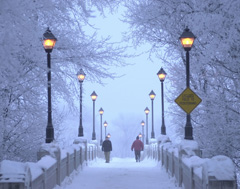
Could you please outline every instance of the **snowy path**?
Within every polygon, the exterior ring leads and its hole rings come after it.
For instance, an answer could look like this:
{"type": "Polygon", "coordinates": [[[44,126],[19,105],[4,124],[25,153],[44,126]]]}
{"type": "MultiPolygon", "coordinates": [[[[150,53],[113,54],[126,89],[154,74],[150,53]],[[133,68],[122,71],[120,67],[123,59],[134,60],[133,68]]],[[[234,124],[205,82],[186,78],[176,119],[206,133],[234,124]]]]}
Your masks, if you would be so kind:
{"type": "Polygon", "coordinates": [[[145,160],[137,164],[134,159],[128,158],[127,159],[113,158],[109,164],[105,163],[102,159],[98,159],[97,161],[86,167],[81,171],[77,174],[63,183],[61,187],[55,187],[55,189],[101,189],[105,188],[116,189],[134,189],[132,188],[141,189],[175,189],[179,187],[176,187],[172,178],[170,178],[164,169],[154,161],[150,160],[145,160]]]}

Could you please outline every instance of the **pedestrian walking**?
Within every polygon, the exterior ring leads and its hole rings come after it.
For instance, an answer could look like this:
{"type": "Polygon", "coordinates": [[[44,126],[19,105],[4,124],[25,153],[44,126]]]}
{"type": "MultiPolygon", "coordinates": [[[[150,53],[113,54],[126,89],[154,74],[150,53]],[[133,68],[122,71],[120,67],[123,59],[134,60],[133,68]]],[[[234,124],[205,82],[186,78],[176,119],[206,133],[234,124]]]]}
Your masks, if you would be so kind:
{"type": "Polygon", "coordinates": [[[110,153],[112,150],[112,145],[111,141],[110,141],[108,136],[106,136],[106,138],[102,144],[102,151],[104,151],[104,152],[106,163],[109,163],[110,161],[110,153]]]}
{"type": "Polygon", "coordinates": [[[139,141],[139,136],[137,136],[135,141],[133,143],[131,147],[132,152],[134,149],[135,153],[135,156],[136,162],[140,162],[141,151],[145,150],[144,149],[144,145],[142,141],[140,139],[139,141]]]}

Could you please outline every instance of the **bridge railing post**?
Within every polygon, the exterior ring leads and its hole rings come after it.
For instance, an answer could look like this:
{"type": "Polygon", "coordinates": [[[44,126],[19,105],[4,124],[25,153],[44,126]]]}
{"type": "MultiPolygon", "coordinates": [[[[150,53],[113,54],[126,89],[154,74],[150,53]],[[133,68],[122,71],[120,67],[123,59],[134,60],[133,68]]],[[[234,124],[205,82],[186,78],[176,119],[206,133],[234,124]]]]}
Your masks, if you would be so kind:
{"type": "Polygon", "coordinates": [[[178,159],[178,170],[179,180],[178,181],[179,187],[182,187],[183,177],[182,162],[182,154],[179,150],[178,159]]]}
{"type": "Polygon", "coordinates": [[[159,148],[161,148],[161,161],[163,167],[164,165],[164,156],[163,145],[159,148]]]}
{"type": "Polygon", "coordinates": [[[60,167],[61,159],[61,151],[59,145],[55,143],[44,143],[46,144],[42,144],[42,145],[38,152],[37,153],[37,157],[39,161],[42,157],[43,157],[47,155],[49,155],[54,158],[56,159],[57,163],[57,168],[56,173],[57,175],[56,177],[57,181],[56,179],[57,184],[60,184],[61,180],[60,175],[60,169],[61,165],[60,167]]]}
{"type": "Polygon", "coordinates": [[[83,152],[81,156],[81,164],[82,168],[84,165],[84,161],[87,166],[88,156],[88,152],[87,143],[87,139],[86,139],[82,137],[79,137],[75,139],[73,143],[74,144],[80,145],[82,149],[83,152]]]}

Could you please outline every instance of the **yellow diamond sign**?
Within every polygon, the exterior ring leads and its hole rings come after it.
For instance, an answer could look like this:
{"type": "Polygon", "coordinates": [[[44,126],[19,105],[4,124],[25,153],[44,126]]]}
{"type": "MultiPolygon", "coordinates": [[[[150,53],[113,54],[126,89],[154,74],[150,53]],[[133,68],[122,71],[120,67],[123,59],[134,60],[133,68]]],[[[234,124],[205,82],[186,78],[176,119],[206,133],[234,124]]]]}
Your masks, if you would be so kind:
{"type": "Polygon", "coordinates": [[[201,98],[198,97],[190,88],[186,88],[175,100],[176,103],[188,114],[190,114],[201,102],[202,101],[201,98]]]}

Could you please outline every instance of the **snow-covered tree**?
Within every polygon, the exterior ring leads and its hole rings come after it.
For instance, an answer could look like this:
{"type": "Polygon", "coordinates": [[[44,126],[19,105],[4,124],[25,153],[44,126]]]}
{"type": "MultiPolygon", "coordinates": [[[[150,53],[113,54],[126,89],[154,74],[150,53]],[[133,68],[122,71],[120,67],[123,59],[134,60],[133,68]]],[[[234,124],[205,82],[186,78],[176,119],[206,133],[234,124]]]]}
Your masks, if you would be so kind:
{"type": "Polygon", "coordinates": [[[99,2],[93,1],[54,1],[50,0],[36,1],[19,0],[13,1],[1,0],[0,13],[0,45],[0,95],[1,99],[0,104],[0,162],[2,159],[25,160],[35,160],[37,147],[41,143],[45,141],[45,134],[47,114],[47,62],[46,54],[41,43],[41,38],[48,26],[58,39],[56,46],[52,53],[52,98],[54,116],[53,125],[57,125],[61,123],[61,111],[57,107],[59,100],[64,100],[68,102],[70,107],[74,107],[74,99],[76,96],[76,73],[82,67],[87,74],[90,80],[101,82],[102,78],[111,77],[115,76],[108,72],[108,68],[113,65],[121,65],[121,58],[124,48],[116,46],[108,41],[108,39],[97,39],[97,33],[89,34],[84,32],[83,28],[88,25],[88,18],[93,15],[92,9],[95,7],[101,11],[104,6],[112,6],[113,1],[107,0],[99,2]]]}
{"type": "Polygon", "coordinates": [[[127,10],[125,16],[125,21],[129,23],[131,30],[128,32],[127,39],[133,38],[136,46],[149,41],[152,44],[149,53],[154,53],[158,56],[162,66],[167,70],[169,83],[167,97],[172,106],[169,114],[173,117],[172,124],[176,126],[176,130],[183,137],[184,133],[182,128],[185,126],[186,116],[184,112],[178,108],[174,101],[179,94],[186,88],[185,67],[185,52],[180,44],[179,37],[187,25],[197,37],[190,53],[190,87],[201,97],[202,103],[192,113],[192,120],[194,137],[199,143],[204,150],[206,156],[221,154],[240,160],[238,142],[240,138],[239,131],[239,105],[240,101],[239,90],[240,48],[239,44],[240,38],[240,28],[239,13],[240,2],[236,0],[220,0],[216,1],[212,0],[203,1],[187,0],[176,0],[172,1],[162,0],[142,0],[136,1],[130,0],[125,3],[127,10]]]}

